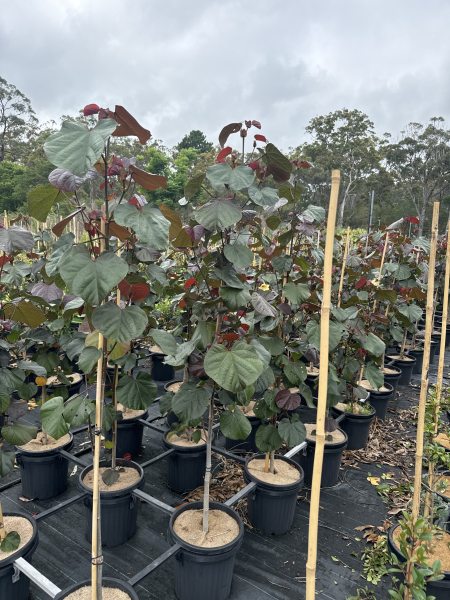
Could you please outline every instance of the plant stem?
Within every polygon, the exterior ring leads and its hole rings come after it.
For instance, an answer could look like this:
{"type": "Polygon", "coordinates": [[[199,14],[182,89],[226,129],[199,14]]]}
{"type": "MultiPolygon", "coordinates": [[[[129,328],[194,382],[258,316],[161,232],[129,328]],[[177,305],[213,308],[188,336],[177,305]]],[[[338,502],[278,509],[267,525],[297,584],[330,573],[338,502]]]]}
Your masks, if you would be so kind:
{"type": "Polygon", "coordinates": [[[404,330],[404,334],[401,347],[400,353],[400,357],[403,361],[404,359],[404,354],[406,341],[407,333],[407,327],[405,327],[404,330]]]}
{"type": "Polygon", "coordinates": [[[266,453],[265,458],[265,465],[264,470],[267,474],[269,471],[269,465],[270,453],[266,453]]]}
{"type": "MultiPolygon", "coordinates": [[[[47,445],[48,441],[47,434],[42,426],[42,441],[43,445],[47,445]]],[[[45,404],[46,400],[46,385],[42,386],[42,406],[45,404]]]]}
{"type": "MultiPolygon", "coordinates": [[[[114,469],[116,468],[117,443],[117,418],[114,419],[112,441],[114,445],[112,449],[112,459],[111,468],[114,469]]],[[[114,367],[114,373],[113,396],[113,400],[114,408],[117,414],[117,395],[118,373],[119,368],[117,364],[114,367]]]]}
{"type": "Polygon", "coordinates": [[[203,516],[203,531],[206,535],[209,531],[209,500],[211,473],[212,436],[213,436],[212,426],[213,428],[213,422],[214,400],[215,386],[213,386],[212,394],[210,399],[208,424],[207,439],[206,472],[205,470],[204,489],[203,516]]]}
{"type": "Polygon", "coordinates": [[[275,455],[275,451],[271,451],[270,454],[270,472],[271,474],[275,474],[275,461],[274,457],[275,455]]]}

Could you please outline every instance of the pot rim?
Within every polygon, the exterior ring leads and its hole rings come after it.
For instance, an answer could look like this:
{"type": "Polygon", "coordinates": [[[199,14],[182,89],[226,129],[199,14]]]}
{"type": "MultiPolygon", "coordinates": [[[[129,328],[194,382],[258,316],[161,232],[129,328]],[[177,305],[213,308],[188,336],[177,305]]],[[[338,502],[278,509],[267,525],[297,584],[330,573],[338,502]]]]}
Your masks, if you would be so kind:
{"type": "MultiPolygon", "coordinates": [[[[142,468],[139,464],[132,461],[126,461],[123,459],[117,459],[130,466],[131,466],[140,473],[140,478],[128,487],[112,491],[99,491],[100,497],[107,498],[112,498],[116,496],[124,496],[140,486],[144,477],[144,472],[142,468]]],[[[83,469],[79,475],[79,485],[82,490],[92,496],[93,494],[93,488],[86,486],[83,482],[83,478],[88,472],[93,470],[93,464],[89,464],[83,469]]],[[[101,461],[99,466],[102,467],[111,465],[111,461],[101,461]]]]}
{"type": "Polygon", "coordinates": [[[73,434],[69,430],[70,440],[61,446],[60,446],[43,451],[32,451],[23,449],[21,446],[15,446],[16,452],[26,455],[35,457],[42,456],[48,456],[52,454],[57,454],[61,450],[67,450],[70,444],[73,444],[73,434]]]}
{"type": "MultiPolygon", "coordinates": [[[[393,538],[393,534],[396,528],[400,526],[400,524],[396,523],[389,529],[388,534],[388,539],[391,546],[406,562],[406,559],[399,548],[397,546],[394,542],[393,538]]],[[[446,579],[450,579],[450,571],[446,571],[442,570],[442,572],[446,577],[446,579]]],[[[449,533],[448,531],[445,533],[449,533]]]]}
{"type": "Polygon", "coordinates": [[[18,558],[24,556],[27,552],[33,545],[38,537],[38,528],[36,520],[30,515],[21,512],[11,511],[4,512],[4,516],[16,516],[25,518],[32,524],[33,528],[33,533],[31,537],[25,545],[21,548],[17,550],[11,555],[5,558],[0,560],[0,568],[6,567],[9,564],[13,562],[18,558]]]}
{"type": "MultiPolygon", "coordinates": [[[[102,577],[102,584],[106,582],[113,582],[118,583],[123,587],[115,586],[109,586],[115,589],[119,589],[124,592],[128,594],[131,600],[136,600],[138,597],[136,592],[133,587],[129,585],[127,581],[123,581],[115,578],[107,577],[102,577]]],[[[55,600],[64,600],[69,595],[78,589],[82,587],[89,586],[91,585],[91,580],[86,580],[81,582],[73,584],[60,592],[55,596],[55,600]]],[[[107,585],[102,587],[108,587],[107,585]]]]}
{"type": "Polygon", "coordinates": [[[267,482],[265,482],[252,475],[248,469],[248,465],[252,460],[265,458],[265,453],[258,453],[248,458],[245,463],[244,467],[244,471],[247,477],[259,487],[261,487],[275,491],[285,491],[291,489],[300,488],[304,482],[304,470],[298,463],[291,458],[279,454],[275,454],[275,460],[283,460],[296,468],[300,476],[296,481],[288,484],[274,484],[267,482]]]}
{"type": "MultiPolygon", "coordinates": [[[[338,427],[339,431],[345,436],[344,440],[340,442],[334,442],[325,441],[324,447],[334,448],[338,448],[341,446],[345,446],[344,450],[348,442],[348,436],[344,430],[340,427],[338,427]]],[[[313,440],[307,437],[305,441],[310,445],[315,447],[316,445],[316,440],[313,440]]]]}
{"type": "Polygon", "coordinates": [[[207,445],[206,441],[204,444],[193,446],[187,446],[177,445],[170,442],[166,437],[170,431],[168,431],[163,434],[163,443],[172,449],[175,449],[176,451],[188,453],[189,452],[195,452],[204,451],[206,452],[207,445]]]}

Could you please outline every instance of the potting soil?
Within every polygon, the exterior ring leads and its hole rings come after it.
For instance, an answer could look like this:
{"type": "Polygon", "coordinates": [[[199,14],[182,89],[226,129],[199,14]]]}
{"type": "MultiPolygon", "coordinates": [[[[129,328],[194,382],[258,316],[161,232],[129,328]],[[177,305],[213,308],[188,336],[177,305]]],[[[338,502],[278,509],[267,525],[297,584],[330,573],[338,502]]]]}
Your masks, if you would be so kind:
{"type": "Polygon", "coordinates": [[[294,466],[283,460],[277,459],[274,460],[275,473],[265,472],[265,459],[255,459],[248,463],[248,470],[251,474],[253,476],[261,481],[277,485],[286,485],[296,482],[300,477],[300,472],[294,466]]]}
{"type": "MultiPolygon", "coordinates": [[[[367,380],[362,380],[360,384],[359,385],[364,388],[370,390],[375,390],[378,388],[373,387],[371,383],[367,380]]],[[[382,391],[385,392],[390,390],[387,387],[383,386],[381,387],[380,387],[378,391],[382,391]]]]}
{"type": "Polygon", "coordinates": [[[64,445],[70,441],[70,434],[67,434],[60,438],[61,439],[56,440],[47,434],[47,444],[43,444],[43,432],[38,432],[36,439],[30,441],[24,445],[20,446],[23,450],[37,452],[42,452],[46,451],[60,447],[64,445]]]}
{"type": "Polygon", "coordinates": [[[224,511],[218,510],[209,510],[208,526],[209,528],[207,535],[203,531],[203,510],[186,510],[175,520],[173,528],[175,532],[180,538],[189,543],[201,547],[209,548],[223,546],[234,540],[239,535],[239,526],[236,520],[224,511]]]}
{"type": "MultiPolygon", "coordinates": [[[[125,592],[116,588],[108,588],[102,587],[102,596],[103,600],[130,600],[130,596],[125,592]]],[[[84,586],[66,596],[65,600],[91,600],[92,596],[91,586],[84,586]]]]}
{"type": "MultiPolygon", "coordinates": [[[[140,474],[136,469],[129,467],[124,467],[125,471],[119,473],[119,478],[116,482],[109,486],[105,484],[102,478],[102,475],[105,471],[110,469],[110,467],[101,467],[99,470],[99,490],[104,492],[120,490],[128,487],[140,479],[140,474]]],[[[83,483],[89,488],[93,489],[94,478],[93,475],[93,469],[87,473],[83,479],[83,483]]]]}
{"type": "Polygon", "coordinates": [[[33,534],[33,527],[29,520],[25,518],[17,516],[4,516],[4,521],[6,533],[8,534],[14,531],[18,533],[20,537],[20,542],[18,548],[12,551],[5,552],[0,549],[0,561],[19,551],[31,538],[33,534]]]}
{"type": "MultiPolygon", "coordinates": [[[[435,560],[441,560],[441,567],[443,571],[450,571],[450,550],[449,546],[450,540],[450,534],[446,532],[442,531],[440,536],[433,536],[433,540],[424,541],[420,544],[424,547],[428,549],[428,555],[425,550],[425,556],[428,556],[429,564],[432,565],[435,560]]],[[[398,549],[400,550],[400,546],[399,537],[401,533],[401,527],[399,526],[393,531],[393,539],[398,549]]]]}
{"type": "Polygon", "coordinates": [[[174,445],[186,447],[198,447],[204,445],[206,442],[203,436],[198,443],[192,440],[188,440],[187,434],[184,433],[180,436],[176,435],[176,434],[169,437],[166,437],[167,441],[174,445]]]}
{"type": "Polygon", "coordinates": [[[183,382],[175,382],[168,386],[167,390],[171,392],[177,393],[179,390],[183,382]]]}
{"type": "Polygon", "coordinates": [[[439,433],[434,439],[435,441],[445,448],[450,449],[450,438],[444,433],[439,433]]]}
{"type": "MultiPolygon", "coordinates": [[[[67,385],[63,383],[59,381],[58,376],[55,375],[50,377],[47,380],[47,384],[46,384],[48,387],[53,386],[63,386],[67,385]]],[[[71,384],[79,383],[82,379],[82,375],[78,373],[74,373],[65,377],[71,381],[71,384]]]]}
{"type": "MultiPolygon", "coordinates": [[[[338,429],[333,432],[325,432],[325,436],[327,437],[331,435],[332,440],[325,439],[325,444],[336,444],[340,443],[345,440],[345,436],[343,432],[339,429],[338,429]]],[[[316,423],[305,423],[305,427],[307,432],[307,438],[314,441],[316,440],[316,436],[312,435],[312,431],[316,430],[316,423]]]]}
{"type": "Polygon", "coordinates": [[[118,411],[122,411],[123,417],[122,421],[123,420],[131,419],[140,416],[145,413],[145,410],[137,410],[124,407],[122,404],[118,403],[117,408],[118,411]]]}

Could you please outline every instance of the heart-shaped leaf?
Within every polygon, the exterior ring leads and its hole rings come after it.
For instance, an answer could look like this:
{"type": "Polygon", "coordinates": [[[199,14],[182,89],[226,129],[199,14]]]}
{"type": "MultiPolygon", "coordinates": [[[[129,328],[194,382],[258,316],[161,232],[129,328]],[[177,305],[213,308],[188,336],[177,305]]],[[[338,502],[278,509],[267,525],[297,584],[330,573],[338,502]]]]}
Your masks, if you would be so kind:
{"type": "Polygon", "coordinates": [[[92,322],[95,328],[99,330],[104,336],[114,341],[121,342],[127,342],[141,335],[148,323],[148,318],[145,312],[139,307],[134,305],[128,306],[122,309],[114,302],[108,302],[95,308],[92,314],[92,322]]]}
{"type": "Polygon", "coordinates": [[[1,543],[0,548],[2,552],[11,552],[16,551],[20,544],[20,535],[15,531],[10,531],[6,536],[1,543]]]}
{"type": "Polygon", "coordinates": [[[198,222],[210,231],[221,230],[238,222],[242,217],[242,211],[238,203],[232,198],[222,198],[220,199],[214,198],[196,211],[196,218],[198,222]]]}
{"type": "Polygon", "coordinates": [[[263,296],[256,292],[251,295],[251,302],[254,308],[260,313],[266,316],[275,317],[279,315],[277,309],[267,302],[267,301],[263,296]]]}
{"type": "Polygon", "coordinates": [[[266,453],[274,451],[281,447],[283,440],[279,434],[277,429],[274,425],[270,424],[264,424],[259,427],[256,433],[255,440],[257,446],[262,452],[266,453]]]}
{"type": "Polygon", "coordinates": [[[217,384],[225,389],[234,393],[242,390],[255,381],[263,371],[264,366],[257,353],[254,347],[248,345],[243,341],[237,341],[231,349],[227,349],[221,345],[214,345],[208,351],[205,358],[204,365],[205,370],[208,376],[212,378],[217,384]]]}
{"type": "Polygon", "coordinates": [[[25,251],[31,251],[35,244],[34,236],[31,232],[18,226],[14,225],[6,229],[0,229],[0,251],[10,254],[16,250],[25,251]]]}
{"type": "Polygon", "coordinates": [[[239,408],[237,406],[233,411],[229,410],[223,411],[220,417],[220,428],[222,432],[227,438],[235,440],[245,440],[250,435],[252,428],[250,422],[239,408]]]}
{"type": "Polygon", "coordinates": [[[15,445],[19,446],[23,445],[36,438],[38,430],[37,427],[27,426],[22,424],[16,423],[4,425],[1,431],[3,439],[9,443],[15,445]]]}
{"type": "Polygon", "coordinates": [[[294,447],[304,442],[306,438],[306,429],[303,423],[299,419],[299,415],[295,414],[290,419],[284,418],[279,422],[278,429],[279,434],[289,447],[294,447]]]}
{"type": "Polygon", "coordinates": [[[201,187],[203,183],[205,178],[205,174],[203,173],[190,180],[186,185],[184,189],[184,195],[186,200],[190,200],[198,191],[201,187]]]}
{"type": "Polygon", "coordinates": [[[127,203],[118,205],[114,212],[115,221],[120,225],[134,229],[136,235],[141,242],[159,250],[165,250],[168,244],[169,230],[170,223],[162,214],[159,208],[149,204],[145,205],[140,211],[130,203],[127,203]]]}
{"type": "Polygon", "coordinates": [[[141,370],[135,379],[129,375],[125,375],[120,378],[117,388],[117,398],[122,405],[128,408],[136,410],[145,410],[152,404],[156,397],[158,390],[157,386],[149,374],[141,370]]]}
{"type": "Polygon", "coordinates": [[[260,206],[273,206],[279,201],[278,192],[276,189],[267,187],[259,188],[255,185],[251,185],[248,189],[249,198],[250,197],[254,203],[260,206]]]}
{"type": "Polygon", "coordinates": [[[13,304],[8,304],[4,306],[4,314],[5,318],[20,322],[25,324],[31,328],[35,328],[47,320],[45,313],[30,302],[23,300],[18,303],[17,306],[13,304]]]}
{"type": "Polygon", "coordinates": [[[224,248],[224,253],[226,258],[235,266],[239,268],[247,268],[252,264],[254,255],[250,249],[246,246],[238,244],[227,244],[224,248]]]}
{"type": "MultiPolygon", "coordinates": [[[[64,188],[49,185],[37,187],[28,194],[28,211],[29,215],[42,222],[45,222],[50,211],[54,203],[57,201],[58,197],[64,200],[64,196],[62,195],[60,190],[64,188]]],[[[81,182],[79,187],[81,187],[83,180],[74,176],[69,173],[71,177],[81,182]]],[[[58,172],[68,173],[66,170],[57,169],[58,172]]],[[[49,177],[50,178],[54,172],[52,172],[49,177]]]]}
{"type": "Polygon", "coordinates": [[[4,477],[10,473],[13,470],[15,461],[15,452],[9,451],[4,451],[0,450],[0,477],[4,477]]]}
{"type": "Polygon", "coordinates": [[[225,306],[231,310],[236,310],[245,305],[249,302],[251,298],[250,293],[247,289],[241,289],[223,286],[219,287],[219,293],[224,302],[225,306]]]}
{"type": "Polygon", "coordinates": [[[55,283],[48,285],[43,282],[39,282],[32,287],[31,293],[32,295],[40,297],[47,301],[49,303],[55,300],[61,299],[65,293],[57,287],[55,283]]]}
{"type": "Polygon", "coordinates": [[[292,281],[283,286],[283,295],[289,300],[297,305],[301,305],[304,301],[310,297],[310,291],[308,285],[303,283],[295,284],[292,281]]]}
{"type": "Polygon", "coordinates": [[[54,397],[43,404],[40,410],[40,414],[44,431],[55,439],[59,439],[69,432],[69,428],[63,417],[64,402],[62,397],[54,397]]]}
{"type": "Polygon", "coordinates": [[[179,390],[174,396],[172,400],[172,408],[176,415],[184,422],[193,422],[200,419],[209,405],[211,395],[211,391],[204,388],[199,388],[195,382],[186,382],[181,385],[179,390]]]}
{"type": "Polygon", "coordinates": [[[283,389],[278,392],[275,398],[275,403],[276,401],[277,406],[283,410],[292,410],[297,409],[301,402],[300,396],[296,393],[292,393],[289,389],[283,389]]]}
{"type": "Polygon", "coordinates": [[[120,475],[119,471],[111,468],[105,470],[102,474],[102,479],[106,486],[112,486],[119,479],[120,475]]]}

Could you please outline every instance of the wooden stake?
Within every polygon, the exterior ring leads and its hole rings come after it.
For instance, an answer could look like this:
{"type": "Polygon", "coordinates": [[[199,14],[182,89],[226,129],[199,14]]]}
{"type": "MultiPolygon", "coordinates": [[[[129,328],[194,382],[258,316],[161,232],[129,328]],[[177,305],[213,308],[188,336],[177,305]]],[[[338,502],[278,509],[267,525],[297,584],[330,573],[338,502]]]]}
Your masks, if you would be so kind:
{"type": "MultiPolygon", "coordinates": [[[[433,213],[430,256],[429,261],[429,273],[427,295],[425,340],[421,384],[420,400],[418,414],[415,470],[413,504],[412,515],[415,523],[419,517],[420,501],[420,497],[422,478],[423,442],[426,401],[428,389],[428,373],[430,356],[434,289],[434,277],[437,239],[438,233],[439,203],[435,201],[433,209],[433,213]]],[[[412,583],[412,574],[409,575],[407,583],[412,583]]]]}
{"type": "Polygon", "coordinates": [[[341,300],[341,296],[343,284],[344,274],[346,263],[348,251],[349,243],[349,237],[350,227],[348,227],[347,231],[347,235],[345,249],[343,262],[340,281],[338,297],[338,307],[340,307],[341,300]]]}
{"type": "MultiPolygon", "coordinates": [[[[450,268],[450,246],[449,239],[447,239],[447,243],[446,264],[444,282],[443,310],[442,319],[441,337],[439,361],[436,387],[438,400],[440,401],[442,387],[444,363],[444,359],[446,342],[446,326],[448,314],[448,300],[449,290],[450,268]]],[[[434,431],[437,435],[437,426],[434,431]]],[[[449,223],[449,233],[450,231],[450,221],[449,223]]]]}
{"type": "Polygon", "coordinates": [[[7,212],[8,211],[4,210],[4,228],[7,229],[8,229],[8,221],[7,212]]]}
{"type": "MultiPolygon", "coordinates": [[[[386,235],[385,243],[384,247],[383,252],[381,263],[378,280],[378,283],[380,283],[382,275],[382,271],[386,252],[387,245],[389,237],[389,232],[387,232],[386,235]]],[[[373,308],[372,312],[374,313],[375,311],[376,303],[376,299],[373,304],[373,308]]]]}
{"type": "Polygon", "coordinates": [[[264,470],[267,474],[269,471],[269,465],[270,453],[266,453],[265,456],[265,465],[264,470]]]}
{"type": "MultiPolygon", "coordinates": [[[[262,257],[260,257],[259,260],[259,270],[261,269],[262,265],[262,257]]],[[[263,235],[265,234],[266,228],[265,226],[263,229],[263,235]]],[[[264,250],[264,247],[263,248],[264,250]]]]}
{"type": "MultiPolygon", "coordinates": [[[[115,419],[113,425],[113,434],[112,441],[114,445],[112,449],[112,462],[111,466],[114,470],[116,467],[117,443],[117,419],[115,419]]],[[[114,365],[114,379],[113,396],[114,408],[117,414],[117,404],[118,406],[117,397],[118,373],[118,365],[114,365]]],[[[119,289],[117,289],[116,303],[120,308],[121,297],[121,293],[119,289]]],[[[121,251],[120,249],[116,252],[119,257],[121,256],[121,251]]]]}
{"type": "Polygon", "coordinates": [[[6,536],[6,530],[4,524],[4,519],[1,505],[1,501],[0,503],[0,543],[6,536]]]}
{"type": "Polygon", "coordinates": [[[306,600],[315,600],[315,580],[317,557],[317,548],[320,490],[322,471],[325,440],[325,424],[328,378],[329,343],[329,322],[331,298],[331,277],[333,253],[335,223],[340,180],[340,170],[333,170],[325,249],[323,296],[321,318],[320,346],[321,362],[319,376],[319,382],[316,433],[316,442],[310,503],[310,510],[308,544],[308,560],[306,566],[306,600]]]}

